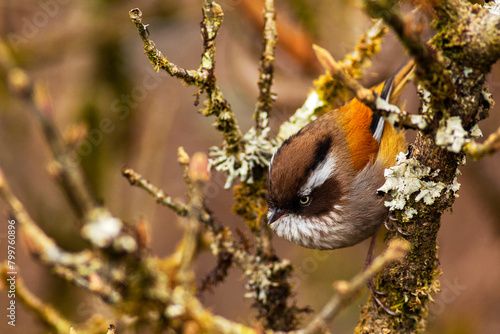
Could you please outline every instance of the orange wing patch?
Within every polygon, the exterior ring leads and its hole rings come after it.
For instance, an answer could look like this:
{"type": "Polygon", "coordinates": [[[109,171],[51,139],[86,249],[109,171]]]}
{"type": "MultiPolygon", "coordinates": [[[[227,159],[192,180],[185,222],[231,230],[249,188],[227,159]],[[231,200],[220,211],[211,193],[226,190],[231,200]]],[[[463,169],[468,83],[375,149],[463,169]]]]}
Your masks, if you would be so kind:
{"type": "Polygon", "coordinates": [[[355,170],[358,171],[362,170],[370,160],[375,159],[379,146],[378,142],[373,136],[370,127],[372,120],[372,110],[355,98],[347,104],[336,110],[341,128],[345,131],[347,141],[351,155],[351,159],[355,170]]]}

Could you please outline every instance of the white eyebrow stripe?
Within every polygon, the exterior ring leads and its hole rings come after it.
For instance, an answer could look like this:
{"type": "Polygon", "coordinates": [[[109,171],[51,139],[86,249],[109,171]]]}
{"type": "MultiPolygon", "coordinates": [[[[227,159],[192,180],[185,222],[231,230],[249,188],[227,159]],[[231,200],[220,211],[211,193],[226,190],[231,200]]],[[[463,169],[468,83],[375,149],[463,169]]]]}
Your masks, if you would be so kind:
{"type": "Polygon", "coordinates": [[[302,196],[309,195],[313,189],[319,187],[323,184],[332,176],[336,166],[336,157],[330,153],[327,158],[318,165],[311,173],[305,184],[301,188],[299,191],[299,195],[302,196]]]}

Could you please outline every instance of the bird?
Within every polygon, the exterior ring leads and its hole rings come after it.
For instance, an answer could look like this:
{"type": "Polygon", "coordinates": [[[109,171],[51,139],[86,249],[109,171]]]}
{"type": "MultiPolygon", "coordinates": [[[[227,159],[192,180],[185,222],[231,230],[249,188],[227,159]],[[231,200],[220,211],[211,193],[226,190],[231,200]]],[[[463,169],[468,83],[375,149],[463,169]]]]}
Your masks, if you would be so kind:
{"type": "MultiPolygon", "coordinates": [[[[396,164],[396,156],[407,149],[404,132],[397,130],[381,116],[373,113],[372,109],[354,98],[339,108],[328,112],[314,120],[284,141],[272,156],[269,166],[267,189],[268,225],[278,236],[303,247],[322,250],[328,250],[353,246],[374,235],[388,218],[389,214],[388,208],[384,206],[384,197],[376,191],[385,183],[384,170],[396,164]]],[[[393,76],[371,89],[377,96],[389,103],[396,103],[402,90],[411,77],[414,65],[412,60],[398,70],[393,76]]]]}

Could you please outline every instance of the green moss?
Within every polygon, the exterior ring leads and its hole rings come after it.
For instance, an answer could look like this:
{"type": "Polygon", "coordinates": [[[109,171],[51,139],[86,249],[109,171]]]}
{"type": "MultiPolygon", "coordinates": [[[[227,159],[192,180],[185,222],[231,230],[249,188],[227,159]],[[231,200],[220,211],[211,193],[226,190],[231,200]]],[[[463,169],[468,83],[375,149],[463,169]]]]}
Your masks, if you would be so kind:
{"type": "MultiPolygon", "coordinates": [[[[368,66],[372,57],[379,52],[383,37],[387,33],[388,29],[379,21],[374,21],[372,27],[360,37],[354,51],[347,55],[340,63],[344,71],[350,76],[355,79],[360,79],[364,68],[368,66]]],[[[314,83],[320,99],[325,102],[325,107],[326,111],[348,100],[351,96],[350,91],[341,83],[335,80],[328,73],[319,77],[314,83]]]]}
{"type": "Polygon", "coordinates": [[[348,100],[351,94],[347,88],[339,82],[332,78],[330,74],[324,74],[317,79],[314,83],[319,96],[321,100],[325,102],[325,108],[330,109],[332,105],[340,104],[339,102],[348,100]]]}
{"type": "MultiPolygon", "coordinates": [[[[243,218],[247,226],[254,232],[260,229],[261,222],[265,221],[265,218],[267,214],[267,207],[266,198],[267,186],[265,177],[262,177],[252,183],[244,183],[234,187],[234,193],[235,203],[232,209],[234,213],[243,218]]],[[[258,174],[262,175],[262,171],[258,174]]]]}

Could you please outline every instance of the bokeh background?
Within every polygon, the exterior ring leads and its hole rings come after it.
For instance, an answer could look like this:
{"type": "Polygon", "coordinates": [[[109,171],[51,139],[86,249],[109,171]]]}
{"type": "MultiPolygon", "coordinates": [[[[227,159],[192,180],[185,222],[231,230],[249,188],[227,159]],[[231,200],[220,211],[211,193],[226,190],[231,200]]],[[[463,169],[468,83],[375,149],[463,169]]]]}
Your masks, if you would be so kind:
{"type": "MultiPolygon", "coordinates": [[[[1,0],[0,5],[0,35],[20,66],[49,89],[57,123],[63,133],[78,124],[97,134],[103,119],[111,119],[114,128],[81,151],[81,163],[88,175],[92,189],[117,217],[130,221],[144,218],[150,222],[152,235],[151,248],[159,257],[169,254],[179,242],[182,230],[175,215],[139,189],[131,187],[119,172],[127,164],[175,197],[185,199],[185,190],[176,160],[178,147],[183,146],[189,154],[221,144],[221,135],[211,127],[212,119],[201,116],[194,104],[196,90],[163,73],[155,73],[144,54],[141,41],[127,14],[131,8],[140,7],[153,39],[167,58],[183,68],[194,69],[199,66],[201,47],[199,27],[201,13],[200,0],[127,1],[1,0]]],[[[477,162],[468,160],[459,179],[462,186],[452,212],[444,215],[439,236],[442,293],[436,296],[430,312],[428,333],[500,333],[500,154],[477,162]]],[[[327,48],[337,60],[352,50],[358,38],[371,23],[354,1],[302,0],[276,0],[278,20],[286,27],[276,54],[274,90],[278,97],[271,117],[274,134],[281,122],[301,105],[321,70],[311,54],[310,46],[313,42],[327,48]],[[284,38],[298,41],[290,46],[283,45],[284,38]]],[[[41,227],[65,249],[76,251],[85,247],[76,227],[76,219],[61,191],[45,170],[51,156],[37,122],[29,113],[26,105],[12,97],[6,84],[5,59],[0,60],[0,164],[15,192],[41,227]]],[[[257,95],[258,63],[262,45],[259,0],[220,0],[225,16],[217,41],[217,76],[219,85],[232,106],[244,132],[253,125],[252,116],[257,95]]],[[[273,241],[279,256],[289,258],[297,270],[293,279],[298,306],[310,305],[317,312],[331,295],[333,280],[349,278],[361,270],[368,246],[367,242],[351,248],[327,252],[307,250],[274,237],[273,241]]],[[[107,315],[110,323],[117,323],[115,316],[98,298],[52,275],[49,269],[30,258],[18,233],[17,264],[21,276],[30,290],[76,323],[98,313],[107,315]]],[[[225,282],[211,292],[204,292],[199,298],[217,314],[249,324],[255,323],[251,302],[243,297],[245,281],[241,272],[233,268],[225,282]]],[[[362,82],[368,86],[389,76],[407,57],[394,36],[389,33],[362,82]]],[[[208,204],[220,222],[233,228],[244,228],[242,221],[231,212],[232,192],[223,189],[224,177],[215,172],[206,192],[208,204]]],[[[43,328],[33,315],[18,306],[16,328],[9,327],[4,313],[8,300],[4,290],[0,293],[0,333],[43,333],[43,328]]],[[[360,305],[366,300],[366,293],[338,316],[331,326],[335,333],[351,332],[357,323],[360,305]]],[[[6,259],[8,211],[0,200],[0,260],[6,259]]],[[[494,106],[490,117],[479,125],[487,136],[500,126],[500,114],[494,106]]],[[[216,263],[207,252],[196,263],[199,281],[216,263]]],[[[500,73],[495,66],[487,77],[489,86],[496,99],[500,98],[500,73]]],[[[414,86],[404,93],[409,111],[418,109],[414,86]]],[[[413,140],[415,133],[407,132],[408,140],[413,140]]]]}

